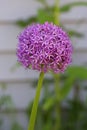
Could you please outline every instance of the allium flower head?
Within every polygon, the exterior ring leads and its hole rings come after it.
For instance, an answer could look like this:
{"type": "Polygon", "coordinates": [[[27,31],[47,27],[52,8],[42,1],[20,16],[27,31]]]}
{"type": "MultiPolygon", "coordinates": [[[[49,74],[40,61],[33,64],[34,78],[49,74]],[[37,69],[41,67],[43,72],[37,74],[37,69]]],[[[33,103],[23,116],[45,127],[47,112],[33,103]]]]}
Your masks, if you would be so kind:
{"type": "Polygon", "coordinates": [[[61,72],[63,72],[71,62],[72,51],[72,47],[71,42],[68,36],[65,31],[64,31],[59,27],[51,23],[46,22],[43,24],[34,24],[29,26],[24,29],[22,33],[18,36],[18,41],[19,39],[17,50],[18,61],[27,68],[31,68],[37,70],[45,72],[52,71],[56,73],[61,72]]]}

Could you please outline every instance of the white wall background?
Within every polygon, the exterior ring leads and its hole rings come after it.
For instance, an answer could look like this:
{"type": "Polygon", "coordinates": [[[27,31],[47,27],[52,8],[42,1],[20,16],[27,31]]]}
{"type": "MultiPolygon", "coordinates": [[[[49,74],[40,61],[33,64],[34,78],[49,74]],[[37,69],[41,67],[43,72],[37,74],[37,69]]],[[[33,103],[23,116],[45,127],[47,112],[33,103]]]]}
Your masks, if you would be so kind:
{"type": "MultiPolygon", "coordinates": [[[[30,81],[35,78],[38,77],[39,73],[31,70],[25,70],[25,69],[21,67],[16,70],[17,71],[12,71],[11,69],[15,64],[17,62],[17,58],[15,53],[17,42],[17,36],[21,30],[20,28],[15,25],[12,24],[12,21],[19,19],[24,19],[28,17],[28,16],[35,15],[38,8],[42,6],[39,4],[34,0],[0,0],[0,84],[6,83],[7,87],[7,88],[4,92],[1,87],[0,90],[0,96],[4,94],[10,94],[15,105],[15,108],[19,110],[25,109],[29,101],[34,97],[35,92],[34,88],[33,90],[29,84],[29,80],[30,81]],[[8,23],[11,22],[11,24],[8,23]]],[[[75,25],[66,23],[66,26],[69,28],[74,28],[81,32],[82,32],[85,34],[84,38],[79,40],[77,39],[73,39],[73,44],[75,48],[75,52],[73,56],[73,64],[76,64],[81,65],[85,63],[87,63],[87,25],[86,23],[81,25],[77,24],[75,25]]],[[[82,19],[86,19],[87,21],[87,7],[79,7],[77,8],[73,8],[69,13],[61,15],[61,20],[64,24],[64,21],[72,20],[75,21],[79,19],[82,20],[82,19]]],[[[19,112],[18,114],[17,112],[17,118],[23,125],[26,130],[27,124],[27,118],[24,114],[23,112],[19,112]]],[[[3,126],[2,130],[9,130],[10,126],[9,121],[10,123],[11,119],[7,121],[8,117],[9,116],[3,113],[1,114],[0,115],[5,119],[5,123],[3,126]]],[[[62,5],[68,2],[77,1],[77,0],[65,0],[61,0],[61,5],[62,5]]],[[[51,4],[54,3],[54,0],[49,0],[50,5],[51,4]]],[[[81,1],[82,0],[78,0],[79,1],[81,1]]],[[[86,1],[87,1],[87,0],[83,0],[86,1]]]]}

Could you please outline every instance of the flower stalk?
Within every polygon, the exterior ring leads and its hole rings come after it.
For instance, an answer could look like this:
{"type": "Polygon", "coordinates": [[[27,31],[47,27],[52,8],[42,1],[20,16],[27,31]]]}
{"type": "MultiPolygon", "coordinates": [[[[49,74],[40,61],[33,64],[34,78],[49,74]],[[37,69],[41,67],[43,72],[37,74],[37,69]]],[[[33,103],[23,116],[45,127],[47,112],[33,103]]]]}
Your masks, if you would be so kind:
{"type": "Polygon", "coordinates": [[[55,4],[54,15],[54,24],[59,25],[60,21],[60,15],[59,4],[60,0],[55,0],[55,4]]]}
{"type": "Polygon", "coordinates": [[[29,123],[28,128],[28,130],[34,130],[35,123],[37,112],[38,104],[40,96],[40,94],[42,86],[44,76],[44,72],[41,72],[39,78],[37,88],[35,97],[33,105],[31,114],[29,123]]]}
{"type": "Polygon", "coordinates": [[[54,74],[54,78],[55,86],[54,86],[56,98],[56,104],[55,108],[56,114],[55,129],[56,130],[60,130],[61,125],[61,121],[60,108],[60,101],[61,98],[60,95],[61,97],[60,92],[59,77],[59,74],[54,74]]]}

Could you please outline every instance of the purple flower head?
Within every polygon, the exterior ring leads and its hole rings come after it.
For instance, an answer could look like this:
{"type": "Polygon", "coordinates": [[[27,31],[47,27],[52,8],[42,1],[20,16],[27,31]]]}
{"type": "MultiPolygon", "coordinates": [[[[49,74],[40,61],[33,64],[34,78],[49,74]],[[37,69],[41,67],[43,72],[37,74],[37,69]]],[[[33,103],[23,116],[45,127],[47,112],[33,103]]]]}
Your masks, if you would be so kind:
{"type": "Polygon", "coordinates": [[[25,28],[23,32],[18,36],[18,41],[19,39],[17,50],[18,61],[24,66],[27,68],[31,68],[37,70],[45,72],[52,71],[56,73],[63,72],[71,62],[72,58],[71,59],[72,53],[72,47],[71,42],[67,34],[59,27],[51,23],[46,22],[43,24],[37,24],[31,25],[25,28]]]}

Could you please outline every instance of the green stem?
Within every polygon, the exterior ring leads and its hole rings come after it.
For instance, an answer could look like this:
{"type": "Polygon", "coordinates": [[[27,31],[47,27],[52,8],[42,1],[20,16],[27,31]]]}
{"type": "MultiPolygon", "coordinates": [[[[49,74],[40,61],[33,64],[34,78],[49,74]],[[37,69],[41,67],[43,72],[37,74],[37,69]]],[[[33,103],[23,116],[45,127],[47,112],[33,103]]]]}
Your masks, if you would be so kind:
{"type": "Polygon", "coordinates": [[[54,24],[59,25],[60,21],[60,11],[59,4],[60,0],[55,0],[55,4],[54,15],[54,24]]]}
{"type": "Polygon", "coordinates": [[[60,101],[60,95],[61,97],[60,93],[60,89],[59,85],[60,87],[59,82],[59,74],[54,74],[55,86],[55,92],[57,101],[60,101]]]}
{"type": "Polygon", "coordinates": [[[31,114],[29,123],[28,130],[34,130],[35,123],[37,112],[38,105],[40,94],[41,89],[44,76],[44,74],[45,73],[41,72],[39,78],[37,88],[35,97],[33,105],[31,114]]]}
{"type": "Polygon", "coordinates": [[[46,9],[48,9],[48,5],[46,1],[44,0],[42,2],[46,9]]]}
{"type": "Polygon", "coordinates": [[[55,107],[56,115],[56,119],[55,126],[55,130],[60,130],[60,118],[61,120],[60,113],[60,95],[61,97],[60,93],[60,89],[59,85],[60,87],[59,82],[59,75],[58,74],[54,74],[55,85],[55,89],[56,99],[56,109],[55,107]]]}

